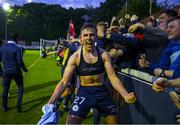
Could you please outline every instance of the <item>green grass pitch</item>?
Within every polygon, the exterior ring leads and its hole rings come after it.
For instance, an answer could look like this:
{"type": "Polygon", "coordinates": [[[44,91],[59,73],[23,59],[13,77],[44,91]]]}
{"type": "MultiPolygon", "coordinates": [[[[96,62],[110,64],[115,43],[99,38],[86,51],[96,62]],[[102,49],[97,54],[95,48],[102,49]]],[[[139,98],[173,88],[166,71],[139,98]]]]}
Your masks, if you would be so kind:
{"type": "MultiPolygon", "coordinates": [[[[17,87],[14,81],[11,82],[11,85],[9,93],[10,93],[10,97],[8,99],[8,106],[9,110],[6,112],[2,112],[2,106],[0,106],[0,124],[36,124],[42,115],[42,113],[41,109],[43,105],[47,103],[56,85],[59,81],[61,77],[60,73],[61,67],[56,65],[56,61],[54,57],[40,58],[39,55],[39,51],[31,50],[27,50],[24,54],[24,61],[26,66],[29,70],[29,72],[28,73],[24,73],[24,90],[23,103],[22,107],[23,111],[22,113],[17,113],[16,111],[17,99],[17,87]]],[[[60,116],[59,120],[59,124],[65,124],[67,113],[66,113],[62,116],[60,116]]],[[[92,124],[92,118],[90,113],[87,118],[83,123],[90,124],[88,123],[92,124]]],[[[2,87],[0,84],[0,104],[2,104],[2,87]]]]}

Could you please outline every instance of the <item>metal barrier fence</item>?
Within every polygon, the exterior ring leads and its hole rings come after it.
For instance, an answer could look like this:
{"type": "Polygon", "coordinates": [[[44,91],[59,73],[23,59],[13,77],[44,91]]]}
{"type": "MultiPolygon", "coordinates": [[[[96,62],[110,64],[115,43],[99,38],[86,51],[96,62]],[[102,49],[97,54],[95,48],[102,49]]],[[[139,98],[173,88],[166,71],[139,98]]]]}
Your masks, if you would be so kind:
{"type": "MultiPolygon", "coordinates": [[[[164,93],[155,93],[152,89],[151,82],[150,82],[153,78],[154,77],[149,75],[149,77],[145,72],[144,75],[145,76],[141,75],[144,73],[142,72],[137,71],[133,70],[135,71],[130,71],[129,73],[125,73],[119,72],[118,74],[121,79],[123,82],[126,89],[130,92],[132,91],[136,93],[137,100],[135,104],[128,105],[124,103],[122,103],[121,98],[121,96],[115,92],[113,94],[118,110],[118,119],[120,124],[176,124],[175,114],[178,112],[171,99],[168,93],[162,92],[164,93]],[[141,77],[146,76],[145,81],[140,78],[138,78],[137,74],[140,74],[141,77]],[[135,72],[134,77],[132,73],[132,72],[135,72]]],[[[127,72],[130,69],[126,69],[127,72]]]]}

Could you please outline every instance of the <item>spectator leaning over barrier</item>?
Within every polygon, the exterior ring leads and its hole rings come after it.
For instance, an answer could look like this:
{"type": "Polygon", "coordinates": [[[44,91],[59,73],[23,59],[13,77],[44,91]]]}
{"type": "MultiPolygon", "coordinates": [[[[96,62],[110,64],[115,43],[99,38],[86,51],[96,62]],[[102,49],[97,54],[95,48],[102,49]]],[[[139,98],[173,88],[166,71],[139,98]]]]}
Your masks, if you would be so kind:
{"type": "MultiPolygon", "coordinates": [[[[167,47],[164,51],[162,55],[159,63],[159,67],[155,69],[154,68],[154,72],[156,76],[167,77],[168,79],[172,79],[179,78],[180,76],[180,17],[175,17],[177,18],[171,19],[168,23],[168,29],[167,27],[168,38],[170,41],[170,42],[167,47]]],[[[171,88],[166,89],[166,91],[170,93],[169,94],[172,100],[176,107],[180,110],[180,99],[178,94],[179,90],[171,88]]],[[[159,82],[158,79],[153,85],[153,90],[157,92],[162,91],[165,89],[160,85],[162,84],[158,85],[159,83],[159,82]]]]}
{"type": "Polygon", "coordinates": [[[176,72],[179,70],[180,70],[180,17],[176,17],[178,18],[171,19],[168,24],[167,32],[168,34],[168,38],[170,41],[167,48],[165,49],[160,61],[160,65],[162,66],[162,69],[155,69],[154,73],[155,73],[156,77],[157,76],[163,75],[161,74],[164,73],[164,75],[168,77],[175,78],[180,77],[180,74],[176,72]],[[165,68],[164,70],[168,69],[173,71],[166,72],[161,70],[164,68],[165,68]],[[169,69],[168,67],[169,64],[169,69]]]}
{"type": "MultiPolygon", "coordinates": [[[[111,42],[111,40],[106,38],[107,33],[107,27],[105,23],[106,22],[99,22],[96,27],[97,27],[97,35],[96,46],[104,49],[109,52],[109,53],[112,58],[116,58],[125,54],[126,54],[127,50],[124,46],[119,46],[118,44],[118,46],[111,42]]],[[[119,30],[120,28],[117,20],[114,16],[112,19],[110,28],[108,30],[112,30],[111,31],[119,33],[119,30]]]]}
{"type": "MultiPolygon", "coordinates": [[[[107,38],[108,38],[113,42],[124,45],[127,47],[133,48],[134,51],[136,48],[137,53],[144,53],[145,50],[146,54],[146,57],[151,60],[152,63],[158,63],[158,61],[163,50],[167,45],[168,41],[167,32],[166,34],[165,30],[167,26],[166,24],[165,21],[166,21],[176,15],[177,15],[174,11],[170,10],[166,10],[160,14],[161,19],[160,20],[161,24],[158,28],[150,27],[148,27],[142,24],[138,23],[133,25],[129,28],[129,32],[130,32],[136,35],[132,36],[134,35],[125,35],[112,32],[107,34],[107,38]],[[168,16],[165,16],[169,18],[163,18],[162,14],[163,15],[167,15],[168,16]],[[164,22],[165,24],[162,25],[162,22],[164,22]],[[166,14],[170,14],[168,15],[166,14]]],[[[136,53],[136,55],[134,53],[130,55],[134,55],[136,56],[133,60],[136,60],[137,55],[136,53]]],[[[136,61],[135,61],[134,63],[135,65],[136,61]]]]}
{"type": "MultiPolygon", "coordinates": [[[[170,89],[169,94],[173,102],[177,108],[178,109],[180,110],[180,99],[178,94],[176,93],[179,93],[179,89],[177,89],[176,90],[177,86],[179,88],[180,82],[180,43],[180,17],[178,17],[173,19],[172,19],[169,21],[167,31],[168,35],[168,39],[170,39],[170,42],[168,46],[164,51],[160,61],[160,65],[161,67],[154,70],[155,75],[158,76],[168,77],[169,80],[162,78],[161,78],[157,80],[153,83],[153,90],[157,92],[161,92],[162,91],[166,89],[164,88],[168,88],[167,90],[172,87],[173,87],[175,91],[172,91],[172,89],[170,89]],[[175,92],[176,91],[178,92],[175,92]]],[[[176,117],[177,119],[177,123],[180,123],[180,117],[179,113],[176,117]]]]}
{"type": "Polygon", "coordinates": [[[159,21],[157,27],[150,27],[140,23],[133,25],[129,28],[129,32],[134,32],[138,30],[144,30],[144,40],[141,42],[144,42],[144,46],[146,46],[146,58],[152,62],[150,63],[158,63],[158,62],[163,51],[166,46],[167,46],[168,42],[168,36],[166,31],[167,27],[167,21],[177,16],[177,13],[175,11],[171,10],[163,10],[162,12],[161,10],[159,17],[159,21]]]}
{"type": "MultiPolygon", "coordinates": [[[[125,36],[129,36],[131,37],[131,35],[127,34],[125,35],[120,32],[116,32],[116,29],[115,31],[113,25],[110,31],[109,29],[107,32],[107,34],[106,38],[110,40],[111,46],[109,47],[110,49],[109,53],[111,57],[116,61],[113,62],[116,62],[116,66],[118,69],[125,68],[130,68],[137,69],[136,57],[138,53],[138,49],[140,49],[136,46],[130,44],[132,43],[127,42],[130,40],[125,36]]],[[[131,39],[133,38],[129,38],[131,39]]]]}
{"type": "Polygon", "coordinates": [[[160,59],[159,64],[155,65],[154,64],[150,64],[147,60],[143,59],[140,59],[139,62],[140,66],[145,67],[152,67],[150,68],[154,69],[154,74],[157,76],[161,76],[171,78],[176,78],[180,77],[180,74],[176,72],[179,70],[180,70],[180,17],[175,17],[177,18],[171,19],[168,23],[168,29],[167,27],[168,38],[170,41],[170,42],[163,52],[160,59]]]}

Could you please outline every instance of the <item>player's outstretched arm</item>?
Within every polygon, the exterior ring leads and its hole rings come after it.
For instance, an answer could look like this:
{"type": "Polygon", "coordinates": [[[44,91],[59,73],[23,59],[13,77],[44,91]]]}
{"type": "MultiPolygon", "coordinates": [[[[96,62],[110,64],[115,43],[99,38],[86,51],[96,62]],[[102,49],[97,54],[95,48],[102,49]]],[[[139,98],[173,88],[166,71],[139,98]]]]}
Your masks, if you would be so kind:
{"type": "Polygon", "coordinates": [[[57,85],[48,103],[53,104],[51,103],[56,103],[56,102],[60,96],[64,91],[67,86],[67,84],[70,80],[73,74],[76,67],[77,54],[75,52],[70,58],[68,61],[68,63],[65,69],[65,71],[62,79],[61,80],[57,85]]]}
{"type": "Polygon", "coordinates": [[[127,92],[119,78],[117,76],[113,68],[111,63],[111,59],[107,52],[104,52],[103,55],[104,65],[109,79],[114,89],[118,91],[120,93],[127,103],[134,103],[136,100],[136,98],[133,92],[129,93],[127,92]]]}

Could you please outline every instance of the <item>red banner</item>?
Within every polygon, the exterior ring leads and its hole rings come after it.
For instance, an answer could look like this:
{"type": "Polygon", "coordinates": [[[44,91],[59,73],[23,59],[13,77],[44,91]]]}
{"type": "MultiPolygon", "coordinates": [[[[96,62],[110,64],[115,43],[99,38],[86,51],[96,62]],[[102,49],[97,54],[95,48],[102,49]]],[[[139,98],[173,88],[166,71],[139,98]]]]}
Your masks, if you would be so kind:
{"type": "Polygon", "coordinates": [[[74,24],[71,19],[70,22],[67,34],[67,40],[70,40],[75,38],[76,36],[76,34],[74,24]]]}

